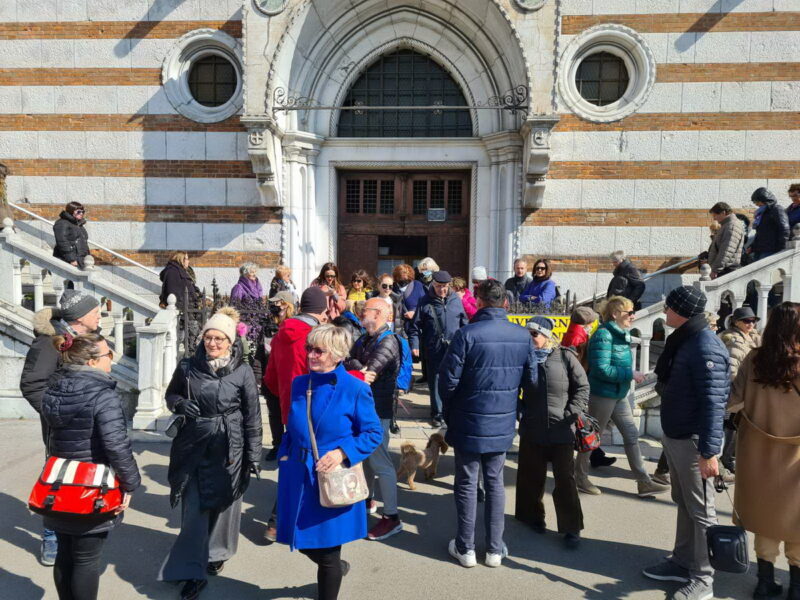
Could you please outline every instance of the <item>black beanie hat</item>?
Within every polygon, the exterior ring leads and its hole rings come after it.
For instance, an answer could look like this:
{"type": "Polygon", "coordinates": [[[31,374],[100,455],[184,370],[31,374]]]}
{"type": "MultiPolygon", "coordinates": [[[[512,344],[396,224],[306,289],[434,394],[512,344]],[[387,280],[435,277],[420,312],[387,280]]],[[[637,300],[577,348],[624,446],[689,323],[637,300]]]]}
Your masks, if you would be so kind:
{"type": "Polygon", "coordinates": [[[327,297],[321,288],[313,286],[306,289],[301,296],[300,309],[302,313],[313,314],[322,314],[327,310],[328,306],[327,297]]]}

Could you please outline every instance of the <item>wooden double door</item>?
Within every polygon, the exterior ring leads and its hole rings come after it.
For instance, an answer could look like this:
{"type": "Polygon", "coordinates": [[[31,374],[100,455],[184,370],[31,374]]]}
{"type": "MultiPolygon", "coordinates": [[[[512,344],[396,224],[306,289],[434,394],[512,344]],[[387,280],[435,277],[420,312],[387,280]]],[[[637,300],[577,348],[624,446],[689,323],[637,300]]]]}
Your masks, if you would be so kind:
{"type": "Polygon", "coordinates": [[[358,269],[363,269],[373,276],[389,271],[397,264],[406,263],[414,266],[425,256],[433,257],[442,269],[469,280],[469,218],[471,173],[467,171],[385,171],[340,171],[338,185],[339,192],[338,233],[338,263],[343,278],[349,282],[351,274],[358,269]]]}

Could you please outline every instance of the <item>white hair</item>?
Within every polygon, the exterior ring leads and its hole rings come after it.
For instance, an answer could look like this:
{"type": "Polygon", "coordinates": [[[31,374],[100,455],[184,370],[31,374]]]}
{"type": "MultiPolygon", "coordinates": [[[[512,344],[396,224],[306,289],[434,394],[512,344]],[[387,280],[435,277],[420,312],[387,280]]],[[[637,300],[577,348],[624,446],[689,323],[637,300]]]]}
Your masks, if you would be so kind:
{"type": "Polygon", "coordinates": [[[252,262],[246,262],[240,266],[239,271],[241,276],[246,276],[249,274],[255,275],[259,269],[258,265],[252,262]]]}
{"type": "Polygon", "coordinates": [[[340,362],[349,356],[352,343],[351,333],[345,328],[330,324],[320,324],[312,329],[307,336],[306,343],[310,346],[316,346],[323,350],[329,351],[336,361],[340,362]]]}
{"type": "Polygon", "coordinates": [[[621,250],[618,250],[613,252],[610,256],[612,260],[619,263],[623,262],[626,258],[626,256],[625,252],[621,250]]]}
{"type": "Polygon", "coordinates": [[[433,258],[429,257],[425,257],[419,262],[418,267],[419,271],[429,270],[433,272],[438,272],[440,269],[438,265],[433,258]]]}

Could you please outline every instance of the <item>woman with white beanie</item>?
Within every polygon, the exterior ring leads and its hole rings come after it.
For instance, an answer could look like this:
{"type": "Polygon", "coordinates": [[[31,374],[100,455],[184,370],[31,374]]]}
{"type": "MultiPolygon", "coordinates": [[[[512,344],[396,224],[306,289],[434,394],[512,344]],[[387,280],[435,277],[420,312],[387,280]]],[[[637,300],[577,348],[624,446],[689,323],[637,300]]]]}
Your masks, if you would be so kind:
{"type": "Polygon", "coordinates": [[[244,353],[236,331],[240,314],[234,309],[226,306],[210,318],[203,327],[202,341],[193,357],[181,360],[167,389],[166,399],[169,409],[177,415],[177,434],[172,443],[168,476],[173,508],[181,501],[181,530],[161,569],[159,580],[184,582],[181,599],[196,600],[207,583],[207,575],[217,575],[236,551],[241,517],[241,499],[252,473],[258,476],[262,449],[262,423],[256,382],[251,368],[244,359],[244,353]]]}

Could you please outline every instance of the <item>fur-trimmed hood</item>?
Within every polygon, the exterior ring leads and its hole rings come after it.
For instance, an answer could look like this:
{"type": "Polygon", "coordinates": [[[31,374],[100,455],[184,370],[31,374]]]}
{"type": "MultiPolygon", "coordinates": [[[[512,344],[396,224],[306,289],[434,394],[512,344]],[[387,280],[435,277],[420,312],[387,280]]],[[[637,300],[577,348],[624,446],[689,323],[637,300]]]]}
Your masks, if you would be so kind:
{"type": "Polygon", "coordinates": [[[34,314],[32,321],[33,328],[35,335],[48,335],[52,336],[58,333],[56,324],[60,319],[60,309],[56,308],[43,308],[34,314]]]}

